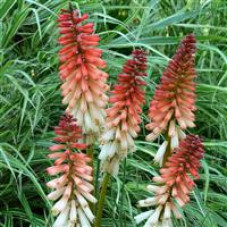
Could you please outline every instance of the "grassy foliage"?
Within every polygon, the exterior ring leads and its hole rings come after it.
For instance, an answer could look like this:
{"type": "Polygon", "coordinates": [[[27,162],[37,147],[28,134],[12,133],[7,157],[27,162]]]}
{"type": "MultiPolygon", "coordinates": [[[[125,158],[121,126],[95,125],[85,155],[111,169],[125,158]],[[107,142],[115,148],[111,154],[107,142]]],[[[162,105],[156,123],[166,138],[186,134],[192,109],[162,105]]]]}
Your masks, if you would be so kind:
{"type": "MultiPolygon", "coordinates": [[[[135,226],[133,218],[139,211],[136,206],[136,201],[143,198],[148,194],[145,190],[146,184],[150,183],[152,177],[159,169],[151,163],[157,147],[157,142],[153,143],[145,142],[146,131],[143,125],[148,122],[147,114],[148,106],[161,75],[181,38],[188,33],[194,33],[198,41],[197,45],[196,66],[198,74],[196,123],[197,127],[190,132],[202,135],[205,141],[206,155],[202,163],[201,180],[197,181],[197,187],[191,196],[192,202],[184,208],[184,221],[176,221],[176,226],[209,227],[226,227],[226,221],[226,60],[226,1],[222,0],[152,0],[111,0],[100,1],[96,0],[80,0],[73,2],[81,11],[90,13],[90,20],[96,23],[96,30],[102,38],[101,47],[104,51],[104,58],[108,63],[107,71],[110,75],[109,81],[111,85],[115,83],[117,75],[121,70],[121,66],[128,57],[132,49],[138,47],[144,48],[150,52],[146,94],[147,103],[144,107],[144,113],[141,135],[136,141],[137,151],[122,164],[119,178],[111,180],[103,221],[103,226],[135,226]]],[[[0,136],[0,226],[51,226],[52,219],[49,214],[50,204],[45,195],[48,191],[45,184],[48,178],[44,170],[50,163],[46,156],[53,137],[53,127],[59,122],[59,115],[63,113],[64,108],[61,104],[61,98],[59,89],[57,43],[58,31],[56,25],[56,16],[60,9],[68,5],[68,1],[36,0],[0,0],[0,136]]],[[[99,151],[97,145],[95,158],[99,151]]]]}

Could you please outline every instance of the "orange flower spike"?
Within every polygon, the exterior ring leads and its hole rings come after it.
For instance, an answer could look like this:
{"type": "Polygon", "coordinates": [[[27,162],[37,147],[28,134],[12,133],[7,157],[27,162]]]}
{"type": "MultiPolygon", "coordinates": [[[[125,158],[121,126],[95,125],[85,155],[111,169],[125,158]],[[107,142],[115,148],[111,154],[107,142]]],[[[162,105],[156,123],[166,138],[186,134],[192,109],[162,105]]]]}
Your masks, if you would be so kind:
{"type": "Polygon", "coordinates": [[[196,76],[194,65],[195,44],[196,42],[194,35],[188,35],[183,39],[181,44],[177,52],[169,63],[167,68],[163,74],[161,78],[161,83],[157,86],[154,97],[150,105],[149,117],[151,118],[151,123],[146,126],[148,130],[153,131],[147,136],[147,140],[151,141],[155,140],[158,136],[168,128],[168,133],[171,138],[176,134],[177,130],[176,124],[179,124],[180,129],[184,130],[188,127],[194,127],[194,119],[195,121],[194,111],[196,110],[195,105],[195,84],[193,80],[196,76]]]}
{"type": "Polygon", "coordinates": [[[90,158],[85,154],[78,151],[86,148],[88,144],[80,143],[79,141],[82,137],[82,130],[77,125],[75,119],[69,115],[64,115],[61,119],[58,127],[55,127],[55,134],[58,136],[54,139],[57,144],[50,147],[49,159],[55,159],[54,166],[47,168],[48,174],[52,176],[57,175],[61,175],[47,183],[47,186],[54,190],[48,196],[49,200],[57,201],[52,208],[52,212],[54,216],[58,216],[53,226],[56,227],[64,227],[68,226],[73,227],[77,226],[82,227],[91,227],[94,217],[87,202],[96,203],[96,200],[91,193],[93,191],[93,187],[90,182],[93,180],[92,173],[92,167],[89,166],[90,158]]]}
{"type": "MultiPolygon", "coordinates": [[[[109,98],[104,94],[109,88],[105,83],[109,75],[100,69],[106,66],[105,61],[101,59],[102,52],[103,51],[97,48],[100,39],[98,35],[94,34],[93,23],[84,24],[84,22],[88,17],[87,13],[80,17],[77,10],[70,11],[66,10],[63,10],[59,16],[59,31],[61,35],[58,42],[63,46],[59,52],[60,65],[59,70],[60,77],[63,82],[61,88],[63,97],[63,103],[67,105],[67,112],[72,115],[77,119],[78,125],[82,127],[84,134],[91,135],[99,135],[102,127],[104,123],[105,113],[104,109],[109,98]]],[[[87,141],[91,143],[91,138],[87,137],[87,141]]]]}
{"type": "Polygon", "coordinates": [[[160,169],[160,176],[153,177],[153,181],[158,185],[147,185],[147,190],[154,194],[154,196],[138,202],[140,207],[148,207],[152,206],[156,208],[155,209],[144,212],[140,214],[135,217],[137,223],[141,223],[142,221],[147,219],[145,226],[152,227],[156,226],[161,227],[165,226],[172,227],[171,211],[178,220],[182,217],[175,202],[176,202],[182,207],[190,201],[189,194],[193,189],[195,184],[193,178],[199,179],[198,169],[200,168],[200,159],[202,159],[204,152],[202,141],[198,136],[192,135],[188,135],[182,142],[181,140],[179,147],[174,150],[173,154],[169,157],[168,162],[165,163],[165,167],[160,169]]]}
{"type": "Polygon", "coordinates": [[[106,124],[107,128],[102,136],[102,142],[101,151],[99,157],[101,160],[101,166],[103,171],[107,172],[112,175],[116,176],[118,173],[119,165],[120,161],[126,157],[128,153],[135,151],[134,139],[137,135],[140,130],[139,125],[141,121],[140,115],[142,111],[141,106],[145,101],[143,88],[146,84],[141,78],[147,75],[146,70],[147,65],[146,64],[147,60],[146,56],[146,52],[142,50],[136,50],[132,52],[133,58],[127,61],[123,68],[123,72],[119,74],[118,79],[118,83],[111,92],[110,102],[114,105],[106,110],[107,114],[106,124]]]}

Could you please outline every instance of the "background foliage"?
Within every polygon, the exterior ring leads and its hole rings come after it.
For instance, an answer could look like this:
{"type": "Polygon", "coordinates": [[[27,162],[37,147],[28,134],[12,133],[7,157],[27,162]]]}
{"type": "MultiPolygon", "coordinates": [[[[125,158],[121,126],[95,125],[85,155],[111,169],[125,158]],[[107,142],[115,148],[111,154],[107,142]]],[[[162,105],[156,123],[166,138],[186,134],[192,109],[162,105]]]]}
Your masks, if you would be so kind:
{"type": "MultiPolygon", "coordinates": [[[[140,137],[136,140],[137,151],[123,163],[119,177],[112,180],[109,188],[103,222],[103,226],[136,226],[132,218],[140,211],[136,206],[136,201],[149,195],[145,190],[145,186],[151,181],[152,176],[156,174],[158,169],[152,162],[159,142],[145,142],[146,131],[143,125],[149,121],[146,114],[156,86],[167,63],[174,53],[181,38],[188,33],[194,33],[198,41],[197,45],[196,66],[198,74],[197,97],[196,128],[190,131],[203,136],[206,150],[205,158],[202,163],[201,180],[197,181],[197,186],[191,196],[192,202],[184,208],[185,219],[181,222],[176,221],[178,226],[206,227],[226,227],[226,90],[226,1],[222,0],[112,0],[100,1],[96,0],[86,1],[72,1],[83,12],[88,12],[96,26],[96,32],[100,34],[102,39],[100,47],[104,50],[104,58],[108,63],[107,71],[110,75],[109,81],[111,85],[115,82],[122,65],[129,56],[132,49],[138,47],[150,51],[146,95],[147,102],[144,108],[143,123],[140,137]]],[[[49,214],[50,204],[45,196],[48,191],[45,184],[48,178],[44,169],[49,166],[50,162],[46,157],[48,152],[47,147],[51,144],[53,136],[53,128],[58,122],[64,108],[61,104],[61,97],[59,89],[60,82],[58,76],[58,59],[57,52],[59,48],[57,43],[58,31],[56,24],[56,16],[61,8],[67,7],[67,1],[48,0],[0,0],[0,178],[0,226],[51,226],[52,219],[49,214]]],[[[96,155],[99,151],[97,144],[96,155]]]]}

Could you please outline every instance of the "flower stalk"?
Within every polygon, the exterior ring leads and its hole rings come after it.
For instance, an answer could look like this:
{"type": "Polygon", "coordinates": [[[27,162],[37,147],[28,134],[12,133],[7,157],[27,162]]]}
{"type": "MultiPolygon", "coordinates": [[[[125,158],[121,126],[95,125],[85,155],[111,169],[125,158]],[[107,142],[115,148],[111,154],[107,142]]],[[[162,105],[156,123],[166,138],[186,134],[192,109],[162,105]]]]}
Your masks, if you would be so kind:
{"type": "Polygon", "coordinates": [[[94,226],[97,227],[101,227],[101,222],[103,211],[105,201],[107,190],[108,184],[110,179],[110,175],[109,173],[105,173],[102,183],[100,195],[99,200],[97,206],[97,210],[94,226]]]}

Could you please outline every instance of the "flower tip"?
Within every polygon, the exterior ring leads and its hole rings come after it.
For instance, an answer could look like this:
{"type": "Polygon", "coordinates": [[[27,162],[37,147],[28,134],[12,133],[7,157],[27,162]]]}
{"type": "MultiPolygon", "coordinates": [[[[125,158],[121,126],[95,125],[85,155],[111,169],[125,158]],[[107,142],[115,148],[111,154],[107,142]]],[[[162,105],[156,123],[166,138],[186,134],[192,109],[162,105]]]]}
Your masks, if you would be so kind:
{"type": "Polygon", "coordinates": [[[185,39],[188,40],[196,41],[196,38],[194,34],[193,33],[189,33],[191,34],[186,35],[185,39]]]}

